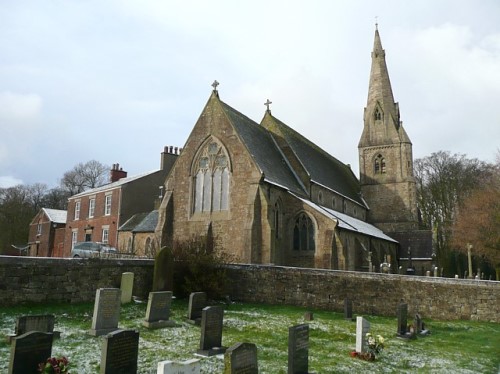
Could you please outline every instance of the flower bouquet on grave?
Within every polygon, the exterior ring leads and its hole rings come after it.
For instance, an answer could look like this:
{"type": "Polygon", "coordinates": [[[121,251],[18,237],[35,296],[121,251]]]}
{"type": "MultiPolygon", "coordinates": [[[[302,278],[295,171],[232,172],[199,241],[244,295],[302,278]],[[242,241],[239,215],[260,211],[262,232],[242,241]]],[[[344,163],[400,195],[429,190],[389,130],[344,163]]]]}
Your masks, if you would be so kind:
{"type": "Polygon", "coordinates": [[[55,357],[48,358],[45,362],[40,363],[38,366],[38,372],[45,374],[69,374],[69,360],[63,356],[59,358],[55,357]]]}

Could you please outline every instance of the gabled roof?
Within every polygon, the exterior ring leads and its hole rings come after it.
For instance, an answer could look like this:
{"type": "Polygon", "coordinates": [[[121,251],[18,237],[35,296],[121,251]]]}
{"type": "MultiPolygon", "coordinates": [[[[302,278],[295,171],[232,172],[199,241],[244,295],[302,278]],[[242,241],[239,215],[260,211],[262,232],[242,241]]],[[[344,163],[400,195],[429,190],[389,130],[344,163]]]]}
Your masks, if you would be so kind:
{"type": "Polygon", "coordinates": [[[353,173],[350,167],[340,161],[276,118],[267,112],[263,120],[269,126],[271,122],[273,127],[275,127],[284,138],[309,175],[312,182],[323,186],[336,192],[341,195],[346,197],[362,206],[366,206],[360,195],[360,187],[359,182],[353,173]]]}
{"type": "Polygon", "coordinates": [[[100,192],[109,190],[120,187],[126,184],[136,180],[158,172],[159,170],[147,172],[129,177],[119,179],[118,181],[106,184],[102,186],[90,189],[77,194],[70,197],[72,199],[93,194],[100,192]]]}
{"type": "Polygon", "coordinates": [[[51,222],[63,224],[65,224],[67,219],[67,211],[65,210],[52,209],[46,208],[42,208],[43,211],[51,222]]]}
{"type": "Polygon", "coordinates": [[[266,181],[289,190],[300,195],[307,194],[301,183],[289,165],[286,159],[275,142],[269,131],[255,122],[223,102],[220,101],[223,109],[239,136],[261,171],[266,181]]]}
{"type": "Polygon", "coordinates": [[[338,222],[338,226],[339,228],[355,232],[381,239],[395,243],[399,243],[397,241],[386,235],[383,231],[372,225],[364,221],[355,218],[345,214],[323,206],[314,203],[308,200],[295,196],[303,202],[313,208],[327,217],[334,220],[338,222]]]}
{"type": "Polygon", "coordinates": [[[134,215],[121,226],[120,225],[119,231],[129,231],[137,233],[138,232],[154,232],[156,228],[158,221],[158,210],[154,210],[148,213],[139,213],[134,215]]]}

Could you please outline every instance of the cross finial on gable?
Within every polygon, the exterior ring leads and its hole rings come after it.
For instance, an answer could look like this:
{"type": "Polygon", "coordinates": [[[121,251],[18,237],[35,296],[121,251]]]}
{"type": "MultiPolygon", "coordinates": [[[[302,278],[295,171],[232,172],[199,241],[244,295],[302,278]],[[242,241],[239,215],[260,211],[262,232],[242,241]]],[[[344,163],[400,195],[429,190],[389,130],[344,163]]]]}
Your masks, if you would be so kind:
{"type": "Polygon", "coordinates": [[[217,87],[219,84],[220,83],[216,80],[214,80],[213,84],[212,82],[212,87],[213,87],[215,92],[217,91],[217,87]]]}
{"type": "Polygon", "coordinates": [[[267,112],[271,113],[270,108],[270,104],[272,104],[272,103],[268,98],[267,100],[264,104],[267,108],[267,112]]]}

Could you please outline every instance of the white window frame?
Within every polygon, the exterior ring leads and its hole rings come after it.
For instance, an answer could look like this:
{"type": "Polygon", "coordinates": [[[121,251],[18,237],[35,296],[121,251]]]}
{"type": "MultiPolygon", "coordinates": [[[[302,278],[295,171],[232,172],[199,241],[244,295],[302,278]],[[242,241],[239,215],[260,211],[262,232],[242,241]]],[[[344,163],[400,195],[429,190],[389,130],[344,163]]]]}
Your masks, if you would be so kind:
{"type": "Polygon", "coordinates": [[[89,209],[88,216],[89,218],[93,218],[95,213],[95,198],[90,198],[89,201],[89,209]]]}
{"type": "Polygon", "coordinates": [[[102,230],[102,240],[101,240],[103,244],[108,244],[109,242],[109,227],[103,227],[102,230]]]}
{"type": "Polygon", "coordinates": [[[39,223],[37,225],[37,236],[40,236],[42,232],[42,225],[43,224],[39,223]]]}
{"type": "Polygon", "coordinates": [[[74,220],[79,220],[80,218],[81,202],[82,201],[76,201],[75,203],[74,220]]]}
{"type": "Polygon", "coordinates": [[[73,249],[75,244],[76,244],[77,241],[78,229],[74,229],[73,231],[72,229],[71,244],[71,249],[73,249]]]}
{"type": "Polygon", "coordinates": [[[110,194],[105,196],[105,209],[104,214],[107,216],[111,215],[112,196],[111,194],[110,194]]]}

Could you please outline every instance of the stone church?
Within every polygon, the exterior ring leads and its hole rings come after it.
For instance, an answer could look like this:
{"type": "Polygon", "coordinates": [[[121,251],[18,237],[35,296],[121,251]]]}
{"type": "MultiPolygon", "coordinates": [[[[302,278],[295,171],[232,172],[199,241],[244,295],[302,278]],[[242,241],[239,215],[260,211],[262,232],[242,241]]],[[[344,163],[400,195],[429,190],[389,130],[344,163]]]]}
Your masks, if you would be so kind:
{"type": "Polygon", "coordinates": [[[165,182],[163,199],[160,206],[157,233],[162,246],[171,246],[194,237],[213,237],[218,248],[234,255],[235,262],[363,271],[378,271],[383,266],[393,272],[397,270],[401,242],[407,244],[418,230],[418,217],[416,199],[416,188],[413,172],[412,144],[402,125],[398,105],[394,100],[380,37],[376,29],[374,43],[367,105],[364,111],[364,125],[359,144],[360,180],[353,173],[350,167],[329,154],[273,115],[268,104],[260,125],[220,99],[216,81],[210,97],[165,182]]]}

